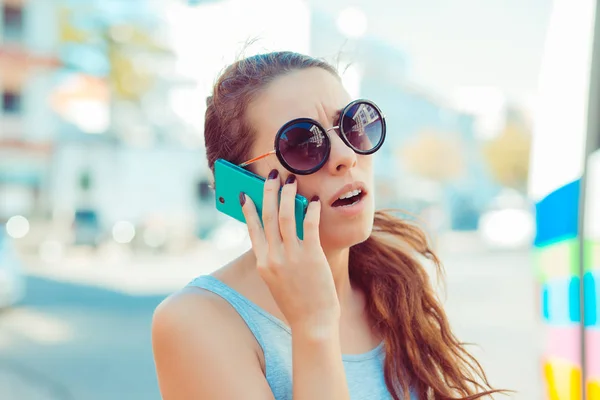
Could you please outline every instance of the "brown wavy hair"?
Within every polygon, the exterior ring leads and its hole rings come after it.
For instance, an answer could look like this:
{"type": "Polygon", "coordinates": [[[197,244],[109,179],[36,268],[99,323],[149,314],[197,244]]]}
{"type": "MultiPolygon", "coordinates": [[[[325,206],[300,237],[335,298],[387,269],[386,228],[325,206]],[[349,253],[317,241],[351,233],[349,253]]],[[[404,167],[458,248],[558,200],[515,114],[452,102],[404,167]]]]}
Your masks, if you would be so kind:
{"type": "MultiPolygon", "coordinates": [[[[500,391],[492,389],[481,366],[456,338],[451,331],[448,320],[431,284],[427,273],[417,257],[424,256],[436,265],[438,274],[442,273],[440,262],[431,249],[424,234],[417,226],[395,216],[390,212],[376,211],[373,232],[366,241],[350,248],[350,280],[366,294],[369,317],[384,340],[386,353],[384,369],[386,386],[395,400],[408,399],[411,391],[421,399],[477,399],[500,391]]],[[[207,99],[204,136],[209,167],[214,171],[214,163],[220,157],[236,164],[248,159],[255,134],[245,117],[247,107],[269,82],[289,72],[309,68],[321,68],[340,78],[334,67],[324,61],[293,52],[276,52],[241,59],[226,68],[214,86],[213,95],[207,99]]]]}

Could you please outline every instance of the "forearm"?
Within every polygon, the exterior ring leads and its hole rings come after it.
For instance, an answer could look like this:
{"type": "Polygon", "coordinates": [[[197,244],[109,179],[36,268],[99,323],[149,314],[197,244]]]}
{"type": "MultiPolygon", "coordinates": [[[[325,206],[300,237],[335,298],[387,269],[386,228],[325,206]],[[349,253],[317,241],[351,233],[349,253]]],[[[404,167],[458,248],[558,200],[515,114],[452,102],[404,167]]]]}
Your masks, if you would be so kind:
{"type": "Polygon", "coordinates": [[[292,329],[293,384],[293,400],[350,400],[343,363],[339,335],[339,327],[329,329],[310,330],[302,329],[292,329]]]}

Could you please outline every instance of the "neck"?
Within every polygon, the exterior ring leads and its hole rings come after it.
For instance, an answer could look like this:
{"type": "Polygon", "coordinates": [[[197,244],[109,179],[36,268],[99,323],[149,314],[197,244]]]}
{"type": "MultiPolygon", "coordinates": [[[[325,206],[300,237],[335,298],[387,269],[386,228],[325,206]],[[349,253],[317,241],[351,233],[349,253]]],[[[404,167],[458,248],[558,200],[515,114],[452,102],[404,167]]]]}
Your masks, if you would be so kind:
{"type": "Polygon", "coordinates": [[[338,297],[342,310],[348,307],[352,299],[353,292],[349,274],[349,248],[344,248],[346,249],[331,251],[326,251],[325,254],[332,272],[333,277],[338,297]]]}

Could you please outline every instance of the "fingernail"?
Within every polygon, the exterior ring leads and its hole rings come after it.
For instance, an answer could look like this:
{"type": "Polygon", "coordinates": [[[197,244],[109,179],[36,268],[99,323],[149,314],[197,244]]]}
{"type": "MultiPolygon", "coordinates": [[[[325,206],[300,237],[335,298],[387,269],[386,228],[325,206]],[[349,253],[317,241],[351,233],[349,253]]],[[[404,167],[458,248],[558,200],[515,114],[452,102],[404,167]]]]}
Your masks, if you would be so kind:
{"type": "Polygon", "coordinates": [[[294,183],[296,179],[295,175],[291,174],[287,177],[285,184],[292,184],[294,183]]]}
{"type": "Polygon", "coordinates": [[[239,197],[240,205],[243,207],[246,201],[246,197],[244,193],[242,192],[240,192],[239,197]]]}
{"type": "Polygon", "coordinates": [[[276,179],[278,176],[278,171],[275,169],[274,169],[269,173],[268,178],[269,179],[276,179]]]}
{"type": "Polygon", "coordinates": [[[316,196],[316,195],[312,197],[311,202],[316,202],[320,200],[319,197],[320,196],[316,196]]]}

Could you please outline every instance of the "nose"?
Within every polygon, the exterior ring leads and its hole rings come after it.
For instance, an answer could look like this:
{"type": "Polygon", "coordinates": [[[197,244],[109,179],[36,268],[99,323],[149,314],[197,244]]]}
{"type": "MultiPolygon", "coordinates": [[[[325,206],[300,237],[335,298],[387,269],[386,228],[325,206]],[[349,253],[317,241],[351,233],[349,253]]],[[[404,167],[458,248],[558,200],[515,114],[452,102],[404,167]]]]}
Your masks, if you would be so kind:
{"type": "Polygon", "coordinates": [[[338,126],[327,130],[331,144],[330,155],[327,163],[327,167],[332,174],[343,174],[348,170],[356,166],[357,162],[357,155],[350,147],[345,144],[338,134],[338,126]]]}

